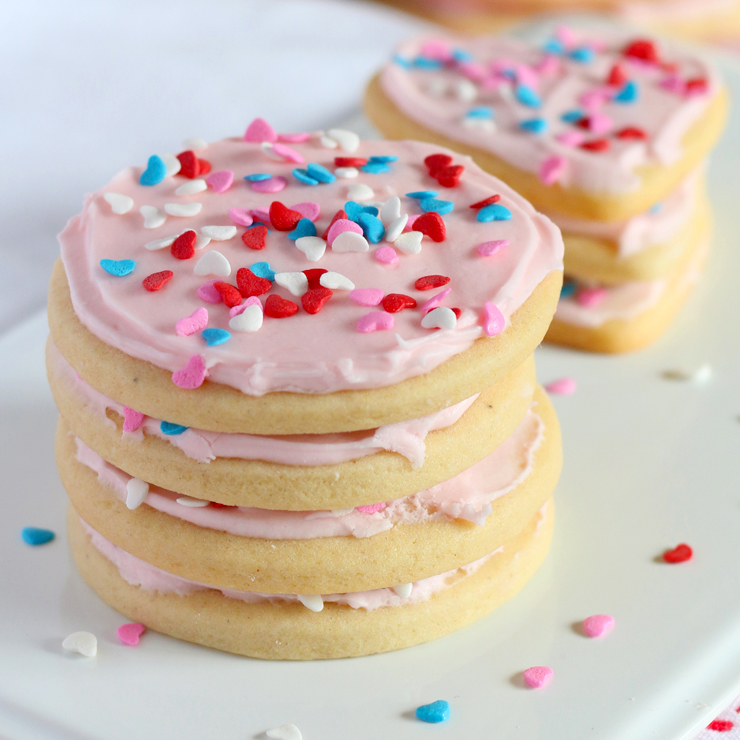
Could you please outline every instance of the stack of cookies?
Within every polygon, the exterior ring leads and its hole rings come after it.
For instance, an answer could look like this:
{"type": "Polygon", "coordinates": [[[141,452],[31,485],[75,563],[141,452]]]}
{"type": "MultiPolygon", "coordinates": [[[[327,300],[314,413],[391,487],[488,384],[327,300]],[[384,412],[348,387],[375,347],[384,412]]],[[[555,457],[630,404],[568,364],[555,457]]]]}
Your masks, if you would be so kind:
{"type": "Polygon", "coordinates": [[[366,141],[346,130],[281,135],[259,118],[240,137],[213,143],[190,139],[178,155],[152,155],[145,166],[126,169],[87,201],[61,234],[62,260],[54,267],[49,300],[48,376],[60,413],[57,443],[58,469],[71,501],[68,525],[72,551],[80,573],[101,598],[129,618],[168,635],[230,652],[269,659],[307,659],[355,656],[392,650],[437,638],[489,612],[516,592],[536,570],[548,550],[561,451],[557,418],[535,379],[533,353],[548,328],[561,290],[563,246],[559,230],[510,188],[464,157],[425,143],[366,141]]]}
{"type": "Polygon", "coordinates": [[[704,160],[724,128],[727,101],[716,71],[693,51],[633,36],[620,29],[580,31],[563,26],[547,32],[532,31],[526,40],[498,37],[467,39],[423,39],[406,43],[368,89],[365,108],[374,123],[387,138],[417,138],[448,146],[471,155],[485,170],[507,181],[564,230],[566,280],[563,295],[547,338],[556,343],[602,352],[619,352],[640,348],[657,338],[671,322],[700,273],[709,242],[710,218],[703,177],[704,160]]]}

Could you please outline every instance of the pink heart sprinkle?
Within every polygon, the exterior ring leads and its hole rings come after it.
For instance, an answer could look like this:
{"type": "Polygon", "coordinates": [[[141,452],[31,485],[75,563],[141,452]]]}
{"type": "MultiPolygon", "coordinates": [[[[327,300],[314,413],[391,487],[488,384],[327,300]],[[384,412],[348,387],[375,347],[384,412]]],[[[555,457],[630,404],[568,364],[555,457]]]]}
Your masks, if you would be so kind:
{"type": "Polygon", "coordinates": [[[483,328],[487,336],[497,336],[504,330],[506,322],[502,313],[498,307],[493,303],[489,301],[484,303],[484,321],[483,328]]]}
{"type": "Polygon", "coordinates": [[[222,193],[229,189],[233,183],[234,175],[233,171],[227,170],[214,172],[207,177],[206,181],[215,193],[222,193]]]}
{"type": "Polygon", "coordinates": [[[523,64],[518,64],[514,66],[518,84],[528,86],[537,91],[539,84],[539,76],[530,66],[523,64]]]}
{"type": "Polygon", "coordinates": [[[305,218],[309,219],[310,221],[314,222],[319,218],[321,210],[320,205],[314,202],[303,202],[290,206],[290,209],[299,212],[305,218]]]}
{"type": "Polygon", "coordinates": [[[351,231],[355,233],[362,234],[362,228],[356,223],[347,219],[338,219],[330,228],[327,234],[327,243],[330,247],[336,238],[342,233],[347,231],[351,231]]]}
{"type": "Polygon", "coordinates": [[[288,185],[286,178],[279,176],[274,176],[264,180],[255,181],[250,184],[253,191],[263,193],[276,193],[281,191],[288,185]]]}
{"type": "Polygon", "coordinates": [[[416,214],[414,215],[410,215],[404,228],[404,232],[413,230],[412,227],[415,222],[422,214],[416,214]]]}
{"type": "Polygon", "coordinates": [[[270,142],[274,142],[278,139],[276,132],[268,122],[261,118],[257,118],[249,124],[243,137],[245,141],[260,143],[265,141],[270,142]]]}
{"type": "Polygon", "coordinates": [[[360,506],[356,507],[356,510],[362,513],[367,514],[372,514],[377,512],[382,511],[387,507],[387,503],[378,503],[373,505],[360,506]]]}
{"type": "Polygon", "coordinates": [[[612,616],[599,614],[588,617],[582,623],[583,629],[587,636],[594,638],[602,637],[608,634],[613,628],[615,624],[615,620],[612,616]]]}
{"type": "Polygon", "coordinates": [[[569,26],[563,25],[559,25],[555,31],[556,38],[567,48],[574,46],[577,42],[577,37],[574,31],[569,26]]]}
{"type": "Polygon", "coordinates": [[[119,639],[124,645],[135,646],[139,644],[139,640],[142,634],[146,631],[146,627],[142,624],[138,623],[127,623],[118,627],[117,632],[119,639]]]}
{"type": "Polygon", "coordinates": [[[252,209],[250,212],[254,219],[265,223],[269,225],[271,223],[268,210],[259,208],[257,209],[252,209]]]}
{"type": "Polygon", "coordinates": [[[544,666],[538,666],[536,667],[532,667],[524,671],[524,679],[529,686],[533,688],[541,688],[550,683],[554,674],[551,668],[544,666]]]}
{"type": "MultiPolygon", "coordinates": [[[[556,183],[564,174],[567,167],[567,159],[559,155],[553,155],[544,160],[539,170],[539,178],[545,185],[550,186],[556,183]]],[[[567,132],[573,134],[578,132],[567,132]]]]}
{"type": "Polygon", "coordinates": [[[253,222],[253,219],[248,210],[243,208],[234,207],[234,208],[229,209],[228,214],[232,221],[238,225],[251,226],[253,222]]]}
{"type": "Polygon", "coordinates": [[[593,89],[582,94],[579,99],[579,104],[589,112],[593,112],[607,102],[610,98],[612,93],[601,89],[593,89]]]}
{"type": "Polygon", "coordinates": [[[221,303],[222,299],[220,293],[215,289],[214,284],[217,281],[211,281],[200,286],[197,291],[197,294],[200,299],[208,303],[215,304],[221,303]]]}
{"type": "Polygon", "coordinates": [[[393,328],[394,324],[394,319],[393,315],[384,311],[374,311],[360,318],[356,328],[358,332],[367,333],[379,330],[388,330],[393,328]]]}
{"type": "Polygon", "coordinates": [[[560,61],[556,55],[552,54],[546,54],[538,64],[533,68],[543,76],[550,76],[558,72],[560,68],[560,61]]]}
{"type": "Polygon", "coordinates": [[[278,140],[282,142],[291,143],[302,143],[308,141],[311,137],[311,133],[307,132],[301,133],[284,133],[278,134],[278,140]]]}
{"type": "Polygon", "coordinates": [[[172,374],[172,380],[178,387],[189,390],[198,388],[202,385],[207,375],[205,360],[201,355],[192,355],[188,361],[185,367],[177,371],[172,374]]]}
{"type": "Polygon", "coordinates": [[[484,257],[488,257],[494,255],[501,249],[509,245],[510,241],[506,239],[494,240],[485,242],[478,245],[477,250],[480,255],[484,257]]]}
{"type": "Polygon", "coordinates": [[[124,406],[123,411],[124,418],[123,427],[123,432],[133,432],[139,429],[143,422],[144,418],[144,414],[124,406]]]}
{"type": "Polygon", "coordinates": [[[420,307],[421,314],[425,314],[431,310],[441,305],[442,302],[447,296],[451,292],[451,288],[446,288],[445,290],[441,291],[433,296],[420,307]]]}
{"type": "Polygon", "coordinates": [[[673,75],[660,82],[660,87],[671,92],[679,94],[684,94],[686,87],[685,82],[675,75],[673,75]]]}
{"type": "Polygon", "coordinates": [[[589,117],[589,129],[596,134],[602,134],[611,131],[613,124],[612,119],[605,114],[594,112],[589,117]]]}
{"type": "Polygon", "coordinates": [[[572,378],[566,377],[554,381],[544,386],[545,390],[550,394],[557,395],[570,395],[574,393],[577,387],[576,381],[572,378]]]}
{"type": "Polygon", "coordinates": [[[177,321],[175,329],[178,336],[190,336],[198,331],[207,328],[209,317],[207,309],[203,307],[199,307],[190,315],[177,321]]]}
{"type": "Polygon", "coordinates": [[[349,295],[350,299],[359,305],[370,307],[379,305],[384,297],[384,292],[379,289],[356,289],[351,291],[349,295]]]}
{"type": "Polygon", "coordinates": [[[390,246],[384,245],[379,248],[373,253],[376,260],[384,264],[391,265],[396,264],[399,260],[396,250],[390,246]]]}
{"type": "Polygon", "coordinates": [[[570,147],[575,147],[580,145],[585,139],[585,135],[578,131],[568,131],[560,133],[556,137],[557,140],[564,145],[570,147]]]}
{"type": "Polygon", "coordinates": [[[483,79],[486,75],[486,71],[482,64],[474,62],[463,62],[458,64],[457,68],[461,74],[473,82],[477,82],[483,79]]]}
{"type": "Polygon", "coordinates": [[[298,152],[282,143],[275,143],[273,146],[273,152],[285,160],[298,164],[304,163],[305,161],[304,157],[298,152]]]}
{"type": "Polygon", "coordinates": [[[443,40],[434,39],[430,39],[423,44],[420,51],[421,56],[436,60],[445,61],[451,58],[451,51],[449,43],[443,40]]]}
{"type": "Polygon", "coordinates": [[[592,308],[603,302],[608,295],[608,289],[603,287],[597,287],[595,288],[581,288],[576,295],[576,300],[579,305],[588,308],[592,308]]]}
{"type": "Polygon", "coordinates": [[[233,307],[230,309],[229,314],[232,319],[235,316],[239,315],[245,311],[248,306],[253,305],[259,305],[262,310],[263,306],[258,296],[249,296],[243,303],[233,307]]]}

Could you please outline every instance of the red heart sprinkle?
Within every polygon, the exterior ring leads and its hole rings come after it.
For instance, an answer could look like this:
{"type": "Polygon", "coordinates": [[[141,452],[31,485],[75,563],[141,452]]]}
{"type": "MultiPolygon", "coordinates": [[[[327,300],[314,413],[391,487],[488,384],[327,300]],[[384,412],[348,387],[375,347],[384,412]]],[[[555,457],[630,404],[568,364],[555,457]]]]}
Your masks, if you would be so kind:
{"type": "Polygon", "coordinates": [[[236,506],[234,505],[226,505],[216,502],[211,501],[209,506],[216,508],[236,508],[236,506]]]}
{"type": "Polygon", "coordinates": [[[161,289],[175,274],[169,270],[164,270],[147,276],[142,282],[144,288],[148,291],[155,292],[161,289]]]}
{"type": "Polygon", "coordinates": [[[213,283],[213,285],[220,295],[224,304],[230,308],[239,305],[242,301],[243,296],[237,288],[225,282],[218,281],[213,283]]]}
{"type": "Polygon", "coordinates": [[[584,116],[576,121],[576,125],[580,128],[588,130],[590,128],[591,122],[590,118],[588,116],[584,116]]]}
{"type": "Polygon", "coordinates": [[[413,230],[418,231],[425,235],[430,237],[434,242],[440,242],[444,240],[446,236],[446,226],[441,216],[435,212],[427,212],[418,217],[414,222],[413,226],[413,230]]]}
{"type": "Polygon", "coordinates": [[[500,201],[500,195],[496,194],[489,197],[483,200],[468,206],[472,209],[480,209],[489,205],[495,204],[500,201]]]}
{"type": "Polygon", "coordinates": [[[239,292],[245,298],[262,295],[271,289],[273,283],[268,279],[259,277],[247,268],[241,268],[237,271],[236,280],[239,292]]]}
{"type": "Polygon", "coordinates": [[[364,158],[354,157],[336,157],[334,161],[336,167],[362,167],[367,164],[368,160],[364,158]]]}
{"type": "Polygon", "coordinates": [[[326,269],[318,268],[304,270],[303,272],[307,279],[309,289],[314,289],[322,287],[320,283],[320,277],[328,271],[326,269]]]}
{"type": "Polygon", "coordinates": [[[429,170],[430,173],[433,177],[439,171],[452,164],[453,159],[450,155],[440,153],[427,156],[423,161],[429,170]]]}
{"type": "Polygon", "coordinates": [[[275,201],[270,205],[269,214],[272,225],[279,231],[292,231],[303,217],[301,213],[290,209],[279,201],[275,201]]]}
{"type": "Polygon", "coordinates": [[[203,175],[208,174],[211,170],[211,164],[208,160],[202,159],[198,159],[199,169],[199,175],[203,175]]]}
{"type": "Polygon", "coordinates": [[[255,250],[260,250],[265,248],[266,244],[266,236],[268,235],[268,231],[267,227],[261,224],[257,225],[247,229],[242,235],[242,242],[249,248],[255,250]]]}
{"type": "Polygon", "coordinates": [[[616,132],[615,137],[622,139],[646,139],[647,135],[645,131],[637,127],[626,127],[616,132]]]}
{"type": "Polygon", "coordinates": [[[461,309],[460,309],[456,307],[451,308],[456,317],[456,319],[459,319],[461,315],[461,309]]]}
{"type": "Polygon", "coordinates": [[[458,185],[465,167],[461,165],[451,165],[436,171],[435,172],[434,176],[443,187],[454,187],[458,185]]]}
{"type": "Polygon", "coordinates": [[[180,160],[181,168],[178,174],[188,178],[193,179],[197,177],[200,171],[199,162],[195,154],[192,150],[186,150],[177,155],[177,159],[180,160]]]}
{"type": "Polygon", "coordinates": [[[706,93],[708,89],[708,83],[707,79],[703,78],[694,78],[686,81],[686,91],[693,93],[706,93]]]}
{"type": "Polygon", "coordinates": [[[599,152],[608,150],[610,147],[610,142],[606,139],[595,139],[597,140],[587,141],[579,145],[582,149],[590,151],[599,152]]]}
{"type": "Polygon", "coordinates": [[[450,282],[450,278],[442,275],[427,275],[416,280],[415,285],[415,290],[425,291],[446,285],[450,282]]]}
{"type": "Polygon", "coordinates": [[[627,76],[622,67],[618,64],[614,64],[609,73],[607,80],[607,84],[611,86],[623,86],[627,81],[627,76]]]}
{"type": "Polygon", "coordinates": [[[693,550],[689,545],[682,543],[673,549],[665,552],[664,551],[663,558],[665,562],[674,564],[684,562],[690,560],[693,555],[693,550]]]}
{"type": "Polygon", "coordinates": [[[346,212],[341,208],[334,216],[331,221],[331,222],[327,228],[324,232],[321,237],[322,239],[327,240],[328,234],[331,227],[337,220],[344,219],[346,220],[348,218],[346,212]]]}
{"type": "Polygon", "coordinates": [[[382,305],[385,311],[389,313],[396,313],[408,308],[415,308],[417,305],[417,301],[412,297],[402,294],[392,293],[385,296],[382,301],[382,305]]]}
{"type": "Polygon", "coordinates": [[[273,294],[268,296],[265,302],[264,311],[265,315],[274,318],[282,318],[289,317],[295,314],[299,309],[297,304],[278,295],[273,294]]]}
{"type": "Polygon", "coordinates": [[[647,62],[656,63],[659,61],[659,53],[656,44],[650,40],[638,39],[627,45],[623,51],[624,56],[640,59],[647,62]]]}
{"type": "Polygon", "coordinates": [[[310,314],[314,314],[318,313],[327,301],[333,296],[333,292],[329,289],[322,287],[310,289],[300,298],[305,311],[310,314]]]}
{"type": "Polygon", "coordinates": [[[713,720],[707,727],[708,731],[709,730],[720,732],[729,732],[733,728],[733,724],[731,721],[723,720],[713,720]]]}
{"type": "Polygon", "coordinates": [[[178,259],[184,260],[192,258],[196,252],[194,247],[197,236],[196,232],[193,230],[188,230],[176,238],[171,247],[171,254],[178,259]]]}

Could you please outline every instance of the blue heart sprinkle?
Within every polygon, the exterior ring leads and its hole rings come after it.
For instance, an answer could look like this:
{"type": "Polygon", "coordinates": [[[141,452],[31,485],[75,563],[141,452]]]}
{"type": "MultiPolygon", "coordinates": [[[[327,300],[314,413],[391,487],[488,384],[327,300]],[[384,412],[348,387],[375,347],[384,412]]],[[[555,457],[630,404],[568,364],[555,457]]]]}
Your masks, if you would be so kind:
{"type": "Polygon", "coordinates": [[[33,527],[24,527],[21,532],[21,536],[24,542],[32,546],[39,546],[52,541],[55,537],[55,533],[51,530],[33,527]]]}
{"type": "Polygon", "coordinates": [[[561,115],[561,121],[568,123],[576,123],[581,120],[584,116],[583,112],[579,110],[571,110],[566,112],[561,115]]]}
{"type": "Polygon", "coordinates": [[[276,273],[275,271],[271,269],[269,262],[262,261],[252,264],[249,269],[258,277],[267,279],[274,282],[276,273]]]}
{"type": "Polygon", "coordinates": [[[392,163],[398,161],[398,156],[392,155],[379,155],[375,156],[371,156],[368,162],[384,164],[392,163]]]}
{"type": "Polygon", "coordinates": [[[531,87],[524,85],[518,85],[515,90],[515,95],[518,101],[524,105],[534,108],[537,108],[541,106],[541,98],[531,87]]]}
{"type": "Polygon", "coordinates": [[[316,236],[317,232],[316,227],[310,219],[306,218],[301,218],[295,228],[295,229],[288,234],[288,238],[294,241],[301,237],[310,236],[316,236]]]}
{"type": "Polygon", "coordinates": [[[292,170],[293,176],[301,182],[308,185],[315,186],[319,184],[319,181],[311,176],[308,171],[304,169],[297,168],[292,170]]]}
{"type": "Polygon", "coordinates": [[[391,167],[385,163],[377,162],[369,162],[361,168],[362,171],[369,174],[380,174],[392,171],[391,170],[391,167]]]}
{"type": "Polygon", "coordinates": [[[540,118],[535,118],[519,122],[520,129],[536,134],[542,134],[547,130],[548,126],[546,119],[540,118]]]}
{"type": "Polygon", "coordinates": [[[379,216],[379,209],[373,206],[363,206],[362,208],[362,212],[365,213],[375,216],[379,216]]]}
{"type": "Polygon", "coordinates": [[[162,433],[166,435],[176,436],[181,434],[188,429],[188,427],[165,421],[161,421],[160,428],[162,433]]]}
{"type": "Polygon", "coordinates": [[[565,299],[572,297],[575,293],[577,289],[577,286],[575,282],[568,282],[564,283],[561,289],[560,298],[565,299]]]}
{"type": "Polygon", "coordinates": [[[450,704],[445,700],[438,700],[429,704],[420,706],[416,710],[416,717],[423,722],[432,723],[438,723],[448,720],[450,716],[450,704]]]}
{"type": "Polygon", "coordinates": [[[494,221],[500,221],[511,220],[512,214],[510,210],[504,206],[503,206],[498,203],[486,206],[480,209],[477,214],[477,220],[484,223],[494,221]]]}
{"type": "Polygon", "coordinates": [[[336,176],[327,169],[321,165],[313,163],[309,163],[307,167],[308,175],[322,183],[329,184],[327,183],[332,183],[336,180],[336,176]]]}
{"type": "Polygon", "coordinates": [[[492,108],[488,106],[480,106],[471,109],[467,111],[466,116],[467,118],[484,119],[494,119],[494,112],[492,108]]]}
{"type": "Polygon", "coordinates": [[[266,173],[256,173],[249,175],[245,176],[244,179],[250,182],[255,182],[267,180],[271,178],[271,175],[266,173]]]}
{"type": "Polygon", "coordinates": [[[473,54],[463,49],[454,48],[451,55],[454,60],[458,62],[471,62],[475,60],[473,54]]]}
{"type": "Polygon", "coordinates": [[[639,96],[639,90],[637,84],[632,81],[628,81],[617,95],[613,99],[614,102],[626,104],[636,102],[639,96]]]}
{"type": "Polygon", "coordinates": [[[650,215],[651,214],[655,214],[659,213],[662,209],[663,205],[661,202],[658,202],[653,205],[649,210],[650,215]]]}
{"type": "Polygon", "coordinates": [[[441,215],[445,215],[451,212],[454,208],[454,203],[449,201],[432,198],[424,198],[419,203],[420,207],[423,212],[435,212],[441,215]]]}
{"type": "Polygon", "coordinates": [[[231,338],[231,333],[226,330],[218,328],[207,328],[202,331],[202,336],[208,346],[216,346],[224,343],[231,338]]]}
{"type": "Polygon", "coordinates": [[[152,155],[149,159],[146,169],[142,173],[139,181],[142,186],[153,186],[158,184],[163,181],[167,173],[167,169],[163,160],[158,155],[152,155]]]}
{"type": "Polygon", "coordinates": [[[440,69],[444,66],[442,61],[436,59],[432,59],[422,56],[417,56],[413,61],[413,65],[418,68],[422,69],[431,70],[436,70],[440,69]]]}
{"type": "Polygon", "coordinates": [[[358,203],[353,201],[349,201],[344,204],[344,210],[347,215],[348,219],[355,222],[358,222],[358,217],[363,211],[363,207],[358,203]]]}
{"type": "Polygon", "coordinates": [[[374,244],[381,241],[385,234],[385,228],[381,220],[375,215],[365,212],[361,212],[358,218],[358,223],[362,228],[364,236],[369,242],[374,244]]]}
{"type": "Polygon", "coordinates": [[[580,63],[587,64],[591,63],[595,57],[595,53],[592,48],[585,46],[583,47],[579,47],[573,50],[570,54],[570,58],[580,63]]]}
{"type": "Polygon", "coordinates": [[[120,260],[102,259],[100,262],[100,266],[108,273],[117,277],[122,277],[131,273],[134,269],[136,265],[136,262],[132,260],[120,260]]]}
{"type": "Polygon", "coordinates": [[[392,61],[405,69],[409,69],[413,66],[410,60],[396,53],[393,57],[392,61]]]}
{"type": "Polygon", "coordinates": [[[417,191],[406,193],[406,197],[417,199],[432,198],[436,197],[439,193],[437,191],[427,190],[425,191],[417,191]]]}
{"type": "Polygon", "coordinates": [[[543,51],[550,54],[560,55],[564,53],[565,49],[563,43],[556,39],[551,39],[543,46],[543,51]]]}

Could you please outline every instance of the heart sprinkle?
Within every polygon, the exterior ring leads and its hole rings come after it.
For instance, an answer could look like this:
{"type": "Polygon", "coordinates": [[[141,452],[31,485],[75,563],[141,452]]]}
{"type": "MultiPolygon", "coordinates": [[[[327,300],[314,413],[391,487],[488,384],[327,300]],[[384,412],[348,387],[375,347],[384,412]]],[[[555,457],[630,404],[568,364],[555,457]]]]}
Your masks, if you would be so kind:
{"type": "Polygon", "coordinates": [[[663,553],[663,559],[666,563],[675,564],[685,562],[689,560],[693,557],[693,550],[689,545],[682,543],[674,548],[663,553]]]}
{"type": "Polygon", "coordinates": [[[499,335],[504,331],[506,323],[505,318],[497,306],[489,301],[484,304],[484,322],[483,326],[485,334],[490,337],[499,335]]]}
{"type": "Polygon", "coordinates": [[[553,677],[554,673],[551,668],[544,666],[538,666],[529,668],[523,672],[524,679],[529,686],[533,688],[543,688],[549,684],[553,677]]]}
{"type": "Polygon", "coordinates": [[[445,286],[450,282],[450,278],[440,275],[427,275],[416,280],[414,286],[416,290],[425,291],[445,286]]]}
{"type": "Polygon", "coordinates": [[[118,627],[117,634],[122,644],[129,646],[135,646],[139,644],[140,638],[146,630],[146,628],[143,624],[137,623],[127,623],[118,627]]]}
{"type": "Polygon", "coordinates": [[[131,478],[126,485],[126,489],[127,493],[125,502],[126,506],[129,510],[135,510],[145,501],[149,493],[149,484],[142,480],[135,478],[131,478]]]}
{"type": "Polygon", "coordinates": [[[374,311],[360,318],[356,327],[357,331],[361,333],[368,333],[381,330],[391,330],[394,326],[394,319],[392,315],[384,311],[374,311]]]}
{"type": "Polygon", "coordinates": [[[123,411],[124,420],[123,423],[123,431],[130,433],[134,432],[139,429],[144,420],[144,414],[124,406],[123,411]]]}
{"type": "Polygon", "coordinates": [[[174,274],[171,270],[164,270],[147,276],[142,282],[143,287],[150,292],[154,292],[158,291],[166,285],[171,280],[174,274]]]}
{"type": "Polygon", "coordinates": [[[196,389],[202,385],[207,375],[205,360],[201,355],[192,355],[188,361],[185,367],[172,373],[172,380],[178,387],[189,390],[196,389]]]}
{"type": "Polygon", "coordinates": [[[279,727],[267,730],[265,734],[271,740],[302,740],[302,735],[299,729],[294,724],[286,724],[279,727]]]}
{"type": "Polygon", "coordinates": [[[102,259],[100,261],[100,265],[103,270],[111,275],[118,277],[123,277],[133,272],[136,266],[136,262],[132,260],[118,260],[102,259]]]}
{"type": "Polygon", "coordinates": [[[62,643],[63,649],[69,652],[74,652],[87,657],[94,657],[97,653],[97,639],[93,633],[81,631],[70,634],[66,637],[62,643]]]}
{"type": "Polygon", "coordinates": [[[599,614],[591,616],[585,619],[582,624],[583,630],[588,637],[595,638],[605,637],[614,628],[615,622],[613,616],[599,614]]]}
{"type": "Polygon", "coordinates": [[[423,722],[432,723],[439,723],[448,720],[450,716],[450,704],[445,700],[438,700],[429,704],[418,706],[415,712],[417,718],[423,722]]]}
{"type": "Polygon", "coordinates": [[[33,546],[39,546],[53,541],[55,537],[55,533],[51,530],[33,527],[26,527],[21,530],[21,537],[26,544],[33,546]]]}
{"type": "Polygon", "coordinates": [[[122,215],[129,212],[133,208],[134,202],[132,198],[128,196],[116,193],[109,192],[104,194],[104,198],[109,204],[113,213],[118,215],[122,215]]]}
{"type": "Polygon", "coordinates": [[[494,240],[485,242],[478,245],[477,250],[480,255],[484,257],[494,256],[500,249],[510,245],[510,241],[506,239],[501,240],[494,240]]]}
{"type": "Polygon", "coordinates": [[[140,176],[139,183],[144,186],[153,186],[162,182],[167,175],[167,168],[163,159],[156,155],[152,155],[149,159],[146,168],[140,176]]]}
{"type": "Polygon", "coordinates": [[[566,377],[551,382],[544,386],[547,393],[554,395],[570,395],[574,393],[577,387],[576,381],[572,378],[566,377]]]}
{"type": "Polygon", "coordinates": [[[189,336],[206,328],[208,324],[209,316],[207,309],[203,307],[199,307],[190,315],[177,321],[175,331],[178,336],[189,336]]]}

